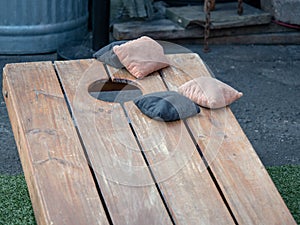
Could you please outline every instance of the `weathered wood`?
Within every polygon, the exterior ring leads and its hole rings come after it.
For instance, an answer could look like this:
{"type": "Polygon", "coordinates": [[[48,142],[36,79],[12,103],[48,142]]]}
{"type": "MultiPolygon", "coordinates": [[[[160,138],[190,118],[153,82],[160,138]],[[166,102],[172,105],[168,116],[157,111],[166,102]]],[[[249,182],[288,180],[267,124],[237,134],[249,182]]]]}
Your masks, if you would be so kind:
{"type": "MultiPolygon", "coordinates": [[[[237,13],[237,2],[233,2],[229,3],[216,3],[216,9],[210,12],[211,14],[210,25],[210,29],[218,29],[232,27],[237,27],[253,25],[266,24],[271,23],[271,16],[269,13],[265,12],[253,7],[246,4],[242,4],[244,9],[243,14],[239,15],[237,13]]],[[[198,25],[205,26],[205,13],[202,6],[199,5],[197,6],[171,7],[166,9],[166,16],[173,21],[186,28],[198,25]]]]}
{"type": "Polygon", "coordinates": [[[132,84],[139,88],[142,92],[144,94],[150,93],[152,92],[165,90],[165,86],[162,81],[158,73],[159,72],[154,72],[152,75],[145,77],[142,79],[137,79],[132,75],[125,69],[120,70],[110,66],[107,66],[108,71],[110,77],[113,82],[118,82],[132,84]]]}
{"type": "Polygon", "coordinates": [[[6,66],[3,75],[3,91],[34,209],[38,224],[222,224],[296,224],[246,136],[228,107],[216,110],[202,109],[200,114],[183,121],[165,123],[152,120],[140,112],[132,101],[124,104],[105,102],[91,96],[88,91],[101,91],[103,84],[110,79],[116,82],[130,83],[140,88],[143,94],[165,90],[177,90],[178,86],[196,77],[211,75],[204,63],[197,54],[177,54],[168,56],[171,61],[171,66],[153,74],[138,81],[125,70],[117,70],[111,67],[105,68],[102,63],[94,59],[88,60],[66,61],[55,62],[55,68],[62,85],[61,87],[51,62],[12,64],[6,66]],[[201,148],[204,158],[198,153],[195,143],[201,148]],[[69,105],[74,121],[71,119],[66,101],[69,105]]]}
{"type": "MultiPolygon", "coordinates": [[[[215,37],[209,38],[209,43],[212,44],[285,44],[283,45],[292,44],[299,44],[300,42],[300,32],[279,32],[277,33],[266,33],[256,34],[240,35],[224,37],[215,37]]],[[[198,40],[197,43],[202,43],[202,40],[198,40]]],[[[189,43],[192,41],[190,40],[187,42],[189,43]]]]}
{"type": "Polygon", "coordinates": [[[166,203],[170,210],[176,224],[235,224],[223,202],[218,191],[213,182],[203,162],[182,121],[173,122],[167,124],[153,120],[142,114],[138,108],[131,102],[124,103],[134,128],[145,154],[151,168],[165,199],[166,203]]]}
{"type": "Polygon", "coordinates": [[[123,0],[123,4],[124,6],[127,10],[129,14],[129,17],[134,18],[141,18],[152,17],[153,13],[153,11],[152,0],[142,0],[137,1],[133,0],[123,0]]]}
{"type": "MultiPolygon", "coordinates": [[[[273,23],[262,25],[245,26],[245,27],[217,29],[210,30],[209,44],[213,44],[299,44],[300,34],[293,29],[280,26],[273,23]]],[[[203,27],[198,27],[186,29],[171,21],[166,19],[161,20],[147,21],[134,21],[114,24],[113,29],[113,37],[118,40],[134,39],[144,35],[146,35],[158,40],[174,40],[172,41],[180,40],[180,43],[203,43],[204,31],[203,27]]]]}
{"type": "MultiPolygon", "coordinates": [[[[132,124],[134,130],[141,145],[150,167],[168,206],[176,224],[235,224],[223,202],[218,191],[213,182],[183,122],[179,121],[168,123],[159,122],[151,119],[146,116],[135,106],[133,102],[126,102],[125,108],[132,124]]],[[[158,73],[155,73],[140,80],[138,80],[128,73],[125,69],[121,70],[117,70],[112,67],[108,67],[112,80],[125,81],[133,83],[141,89],[144,94],[167,90],[158,73]]]]}
{"type": "Polygon", "coordinates": [[[140,21],[133,21],[129,22],[117,23],[113,25],[113,36],[116,40],[133,39],[145,35],[149,36],[156,39],[174,39],[178,35],[183,38],[187,35],[185,29],[173,22],[169,20],[165,19],[160,20],[140,21]]]}
{"type": "MultiPolygon", "coordinates": [[[[239,224],[296,224],[293,218],[264,167],[231,111],[228,107],[217,110],[202,109],[202,116],[187,118],[187,123],[193,135],[204,155],[233,213],[239,224]]],[[[209,73],[199,73],[199,66],[203,62],[196,63],[185,59],[188,55],[174,55],[168,57],[185,72],[184,77],[191,79],[201,76],[209,76],[209,73]]],[[[183,80],[178,78],[180,72],[171,68],[163,69],[164,79],[171,90],[183,84],[183,80]]],[[[197,59],[194,53],[190,56],[197,59]]]]}
{"type": "Polygon", "coordinates": [[[9,64],[5,66],[3,74],[3,92],[23,168],[31,199],[36,219],[38,224],[108,224],[94,181],[91,174],[72,121],[62,92],[51,62],[9,64]]]}
{"type": "Polygon", "coordinates": [[[94,171],[110,215],[114,224],[171,224],[170,218],[165,207],[138,146],[132,133],[125,114],[120,104],[116,103],[103,102],[94,98],[89,95],[88,90],[89,85],[98,80],[109,80],[103,65],[103,64],[95,60],[80,60],[82,61],[54,62],[72,110],[76,123],[92,167],[94,171]]]}

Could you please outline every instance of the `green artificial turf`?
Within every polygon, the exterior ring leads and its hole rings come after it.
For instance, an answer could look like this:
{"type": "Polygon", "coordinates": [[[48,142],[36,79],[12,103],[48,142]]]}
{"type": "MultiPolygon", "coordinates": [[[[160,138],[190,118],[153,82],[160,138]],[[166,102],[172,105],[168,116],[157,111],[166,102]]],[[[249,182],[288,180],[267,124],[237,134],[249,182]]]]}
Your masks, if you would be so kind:
{"type": "Polygon", "coordinates": [[[300,224],[300,166],[282,166],[278,167],[268,167],[267,170],[269,174],[286,204],[293,216],[297,223],[298,224],[300,224]]]}
{"type": "Polygon", "coordinates": [[[0,224],[7,225],[31,225],[36,224],[31,203],[28,192],[24,176],[22,175],[11,176],[7,175],[0,175],[0,224]]]}
{"type": "MultiPolygon", "coordinates": [[[[0,224],[7,225],[27,225],[36,224],[25,180],[23,175],[12,176],[6,175],[0,175],[0,224]]],[[[284,200],[287,206],[294,217],[297,223],[300,224],[300,166],[282,166],[278,167],[268,167],[267,169],[273,181],[284,200]]]]}

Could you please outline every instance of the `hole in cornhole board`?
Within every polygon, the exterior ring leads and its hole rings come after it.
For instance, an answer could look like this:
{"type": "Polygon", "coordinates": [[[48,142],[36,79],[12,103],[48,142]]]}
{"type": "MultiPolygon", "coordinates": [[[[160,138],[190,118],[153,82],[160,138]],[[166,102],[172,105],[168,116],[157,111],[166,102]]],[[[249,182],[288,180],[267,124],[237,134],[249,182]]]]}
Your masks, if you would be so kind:
{"type": "Polygon", "coordinates": [[[114,82],[110,80],[98,80],[91,84],[88,89],[89,94],[96,99],[108,102],[117,102],[122,104],[125,102],[130,101],[136,98],[137,97],[142,95],[142,91],[136,86],[130,84],[114,82]]]}

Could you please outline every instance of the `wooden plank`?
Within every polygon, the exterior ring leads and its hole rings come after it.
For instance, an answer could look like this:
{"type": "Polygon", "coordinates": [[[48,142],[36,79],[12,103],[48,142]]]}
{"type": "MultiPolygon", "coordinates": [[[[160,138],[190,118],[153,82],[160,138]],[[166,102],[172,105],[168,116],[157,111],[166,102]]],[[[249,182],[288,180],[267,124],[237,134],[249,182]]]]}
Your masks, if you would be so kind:
{"type": "MultiPolygon", "coordinates": [[[[133,39],[145,35],[149,36],[155,39],[173,39],[189,37],[196,32],[194,31],[190,35],[190,32],[186,30],[182,27],[175,23],[167,19],[158,19],[160,20],[133,21],[127,22],[117,23],[113,25],[113,36],[116,40],[133,39]]],[[[199,35],[201,35],[201,29],[196,30],[199,31],[199,35]]],[[[198,38],[198,32],[197,35],[198,38]]]]}
{"type": "MultiPolygon", "coordinates": [[[[209,38],[209,44],[281,44],[285,45],[292,44],[299,44],[300,42],[300,32],[280,32],[276,33],[265,33],[257,34],[239,35],[223,37],[215,37],[209,38]]],[[[203,43],[203,40],[199,40],[198,43],[203,43]]],[[[189,43],[192,41],[190,40],[187,42],[189,43]]]]}
{"type": "MultiPolygon", "coordinates": [[[[271,22],[271,15],[268,13],[260,10],[249,5],[244,3],[243,6],[244,10],[242,15],[237,15],[237,3],[233,2],[228,3],[217,3],[215,10],[211,11],[211,29],[217,29],[233,27],[249,26],[252,25],[267,24],[271,22]]],[[[206,20],[205,14],[201,5],[194,6],[172,7],[166,9],[166,17],[177,23],[185,28],[192,27],[196,25],[204,26],[206,20]]]]}
{"type": "MultiPolygon", "coordinates": [[[[229,108],[229,107],[217,110],[212,110],[202,109],[202,116],[188,118],[187,123],[193,134],[217,180],[224,195],[239,224],[296,224],[293,218],[264,167],[240,126],[229,108]]],[[[209,74],[198,73],[199,66],[185,59],[186,55],[177,55],[169,56],[174,63],[180,64],[182,69],[188,73],[190,79],[200,76],[209,76],[209,74]],[[183,58],[181,63],[179,58],[183,58]]],[[[178,75],[178,71],[171,68],[163,69],[164,79],[170,89],[173,90],[184,83],[182,79],[177,79],[178,75]]],[[[203,61],[199,60],[201,66],[203,61]]],[[[196,58],[195,54],[191,55],[196,58]]]]}
{"type": "MultiPolygon", "coordinates": [[[[212,44],[299,44],[300,34],[293,29],[280,26],[273,23],[269,24],[240,27],[236,28],[236,27],[220,29],[214,29],[210,31],[209,43],[212,44]]],[[[159,40],[167,40],[180,41],[180,43],[196,43],[203,44],[204,29],[201,27],[186,29],[171,21],[166,19],[161,20],[145,21],[134,21],[114,24],[113,29],[113,35],[116,40],[133,39],[146,35],[159,40]]]]}
{"type": "Polygon", "coordinates": [[[110,77],[113,82],[127,83],[135,86],[141,90],[143,94],[151,93],[152,92],[165,90],[166,88],[161,79],[158,73],[159,72],[154,72],[153,74],[143,78],[144,79],[137,79],[132,75],[125,69],[117,69],[111,66],[107,65],[107,69],[110,77]]]}
{"type": "Polygon", "coordinates": [[[129,17],[134,18],[142,18],[151,17],[153,14],[153,10],[152,1],[150,0],[137,1],[133,0],[127,0],[125,1],[123,0],[123,4],[127,10],[129,14],[129,17]]]}
{"type": "Polygon", "coordinates": [[[65,102],[64,97],[51,62],[32,63],[10,64],[5,66],[3,74],[3,92],[23,168],[31,199],[37,223],[40,224],[108,224],[96,187],[91,174],[79,140],[65,102]]]}
{"type": "MultiPolygon", "coordinates": [[[[134,130],[145,154],[149,164],[176,224],[235,224],[223,202],[218,191],[213,182],[188,132],[185,127],[183,121],[179,121],[168,123],[159,122],[151,119],[141,113],[132,101],[125,103],[125,108],[132,124],[134,130]]],[[[144,95],[152,92],[167,90],[158,73],[154,73],[142,79],[136,79],[125,70],[117,70],[112,67],[108,67],[112,80],[125,81],[133,83],[141,89],[144,95]]]]}
{"type": "Polygon", "coordinates": [[[93,169],[113,223],[116,224],[171,224],[171,220],[164,205],[139,148],[132,133],[125,114],[119,103],[111,103],[98,100],[90,96],[88,92],[88,88],[93,82],[101,80],[109,80],[103,64],[96,60],[81,60],[77,61],[54,62],[73,113],[80,134],[92,167],[93,169]]]}
{"type": "Polygon", "coordinates": [[[151,168],[165,199],[166,203],[170,210],[176,224],[235,224],[221,198],[219,193],[210,176],[182,121],[169,123],[167,124],[153,120],[142,114],[138,108],[131,101],[125,104],[125,105],[133,126],[147,158],[151,168]]]}

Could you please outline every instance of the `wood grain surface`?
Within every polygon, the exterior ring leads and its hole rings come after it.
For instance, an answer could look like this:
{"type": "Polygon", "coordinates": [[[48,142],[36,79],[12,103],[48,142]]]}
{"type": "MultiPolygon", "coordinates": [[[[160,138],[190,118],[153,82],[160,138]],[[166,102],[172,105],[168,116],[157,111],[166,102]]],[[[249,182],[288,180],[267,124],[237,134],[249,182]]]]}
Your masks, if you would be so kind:
{"type": "MultiPolygon", "coordinates": [[[[177,91],[180,85],[199,76],[212,76],[211,72],[198,55],[192,53],[167,55],[172,65],[141,79],[136,79],[124,69],[118,70],[93,59],[64,61],[27,63],[6,65],[3,74],[3,92],[35,213],[38,224],[248,224],[296,224],[293,218],[252,146],[234,116],[229,107],[213,110],[201,108],[201,113],[188,119],[165,123],[151,119],[142,113],[131,100],[122,104],[115,102],[107,102],[93,97],[89,92],[97,93],[110,88],[104,84],[109,81],[130,84],[139,88],[143,94],[168,90],[177,91]]],[[[123,88],[123,85],[116,85],[115,88],[123,88]]]]}
{"type": "Polygon", "coordinates": [[[64,97],[51,62],[40,62],[38,63],[9,64],[4,68],[3,79],[3,91],[18,149],[30,195],[36,219],[38,224],[108,224],[98,193],[86,160],[65,102],[64,97]]]}
{"type": "Polygon", "coordinates": [[[98,80],[109,80],[104,67],[99,61],[93,60],[83,60],[79,61],[56,62],[55,65],[61,80],[73,113],[80,134],[92,167],[94,171],[110,215],[114,224],[171,224],[171,220],[164,205],[139,148],[122,107],[119,103],[111,103],[98,100],[90,96],[88,92],[89,85],[98,80]]]}
{"type": "MultiPolygon", "coordinates": [[[[210,29],[216,29],[238,27],[258,25],[263,24],[267,24],[271,22],[271,17],[270,13],[261,10],[244,3],[243,6],[244,10],[242,15],[237,14],[237,2],[232,2],[230,3],[216,3],[216,9],[210,12],[211,14],[211,19],[210,29]]],[[[205,13],[202,6],[198,5],[193,6],[169,7],[166,11],[166,16],[174,22],[186,28],[193,27],[199,25],[204,27],[205,23],[205,13]]]]}
{"type": "MultiPolygon", "coordinates": [[[[264,167],[252,146],[231,111],[229,107],[216,110],[210,110],[202,108],[201,116],[193,117],[187,119],[187,123],[193,135],[204,155],[225,197],[239,224],[296,224],[293,218],[264,167]]],[[[210,76],[209,71],[204,69],[199,69],[199,65],[203,65],[202,60],[194,54],[189,56],[185,55],[170,55],[169,59],[176,63],[184,62],[179,69],[186,72],[181,76],[177,69],[170,68],[163,70],[163,76],[169,89],[175,89],[184,83],[182,77],[188,80],[201,76],[210,76]],[[193,60],[186,61],[191,56],[193,60]],[[199,64],[194,61],[199,59],[199,64]]]]}
{"type": "MultiPolygon", "coordinates": [[[[125,103],[125,108],[147,160],[171,213],[176,224],[235,224],[222,200],[219,193],[214,184],[182,120],[178,121],[165,123],[151,119],[142,113],[135,105],[132,101],[125,103]]],[[[140,80],[136,79],[125,70],[121,70],[117,71],[111,67],[109,69],[112,80],[127,80],[131,83],[135,83],[146,94],[158,91],[167,91],[167,89],[158,73],[154,73],[147,77],[140,80]]]]}

